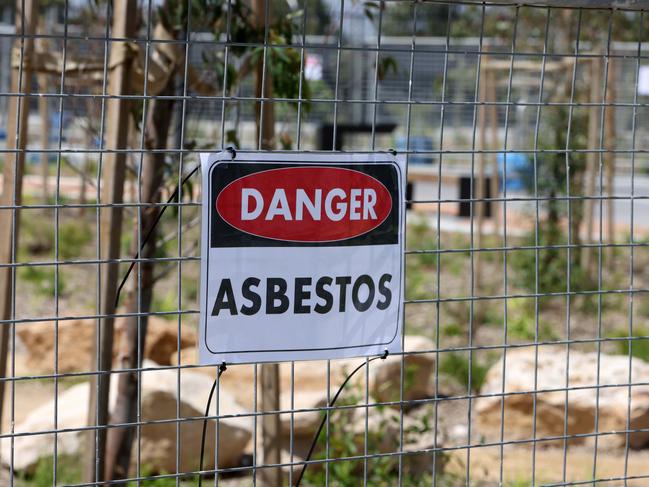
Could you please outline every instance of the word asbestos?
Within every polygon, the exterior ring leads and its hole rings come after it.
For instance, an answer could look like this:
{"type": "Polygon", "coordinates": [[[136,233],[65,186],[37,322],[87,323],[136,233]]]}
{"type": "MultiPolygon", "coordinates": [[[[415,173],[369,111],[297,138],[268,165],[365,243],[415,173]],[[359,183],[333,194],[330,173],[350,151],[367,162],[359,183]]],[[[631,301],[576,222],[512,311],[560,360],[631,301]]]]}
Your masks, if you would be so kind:
{"type": "MultiPolygon", "coordinates": [[[[265,293],[256,292],[262,282],[258,277],[248,277],[242,283],[241,294],[248,302],[243,304],[238,309],[230,277],[222,279],[212,309],[212,316],[218,316],[220,312],[226,310],[232,315],[240,313],[248,316],[258,314],[262,309],[262,296],[265,296],[264,313],[269,314],[282,314],[287,312],[291,306],[290,298],[287,294],[288,286],[284,278],[266,278],[265,283],[265,293]]],[[[323,314],[331,312],[336,304],[336,310],[342,313],[346,311],[348,290],[352,281],[352,276],[327,277],[318,278],[313,289],[313,279],[309,277],[295,277],[292,309],[294,314],[309,314],[313,312],[323,314]],[[321,301],[313,305],[307,304],[313,292],[321,301]]],[[[387,284],[392,280],[392,275],[384,273],[376,284],[371,276],[364,274],[355,279],[351,288],[351,300],[355,309],[360,312],[365,312],[374,305],[381,311],[389,307],[392,297],[392,292],[387,284]],[[378,291],[380,297],[375,300],[378,291]]]]}
{"type": "Polygon", "coordinates": [[[202,168],[204,191],[202,224],[200,362],[206,364],[349,357],[399,351],[403,296],[403,261],[404,161],[387,154],[300,154],[238,153],[235,160],[229,153],[202,155],[202,168]]]}

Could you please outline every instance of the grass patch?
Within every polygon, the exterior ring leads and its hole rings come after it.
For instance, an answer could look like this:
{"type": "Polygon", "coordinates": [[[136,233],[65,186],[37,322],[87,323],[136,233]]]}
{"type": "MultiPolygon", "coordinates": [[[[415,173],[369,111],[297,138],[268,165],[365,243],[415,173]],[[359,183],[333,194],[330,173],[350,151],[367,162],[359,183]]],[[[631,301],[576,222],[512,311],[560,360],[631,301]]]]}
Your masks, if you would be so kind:
{"type": "Polygon", "coordinates": [[[42,458],[38,463],[32,475],[21,474],[17,479],[17,487],[50,487],[54,485],[62,485],[78,484],[82,482],[82,465],[79,458],[71,455],[62,455],[57,457],[56,468],[56,484],[55,484],[54,467],[54,456],[42,458]]]}
{"type": "Polygon", "coordinates": [[[178,313],[178,305],[177,294],[173,292],[169,292],[163,296],[157,295],[159,294],[154,294],[152,306],[152,311],[170,314],[160,315],[160,317],[169,320],[177,320],[177,315],[172,313],[178,313]]]}
{"type": "Polygon", "coordinates": [[[608,335],[611,338],[627,338],[627,340],[618,340],[614,342],[617,348],[618,354],[628,355],[630,350],[633,357],[649,362],[649,329],[643,328],[637,328],[634,333],[633,337],[629,337],[628,330],[617,330],[608,335]]]}
{"type": "Polygon", "coordinates": [[[486,360],[479,360],[475,353],[472,358],[471,365],[469,367],[469,357],[468,353],[456,352],[443,353],[439,366],[439,372],[451,378],[461,385],[474,391],[479,390],[484,383],[488,371],[491,365],[495,362],[497,357],[489,355],[486,360]],[[471,375],[469,383],[469,371],[471,371],[471,375]]]}
{"type": "MultiPolygon", "coordinates": [[[[40,295],[47,297],[51,297],[55,296],[55,268],[48,266],[23,266],[18,268],[18,279],[31,283],[36,292],[40,295]]],[[[61,272],[59,272],[58,281],[56,284],[56,290],[59,296],[63,295],[65,291],[65,281],[61,272]]]]}
{"type": "MultiPolygon", "coordinates": [[[[407,238],[409,248],[413,250],[429,250],[437,248],[437,242],[434,231],[427,223],[422,221],[409,225],[408,228],[407,238]]],[[[410,254],[408,258],[412,259],[417,266],[422,266],[435,267],[437,260],[437,255],[434,253],[423,253],[419,254],[410,254]]]]}
{"type": "Polygon", "coordinates": [[[92,232],[89,225],[85,222],[68,222],[63,224],[59,225],[58,242],[59,256],[64,259],[71,259],[79,257],[83,249],[88,246],[92,240],[92,232]]]}
{"type": "MultiPolygon", "coordinates": [[[[348,410],[332,412],[329,427],[329,458],[342,458],[362,455],[364,451],[364,434],[353,427],[357,421],[363,421],[364,412],[353,413],[348,410]]],[[[377,406],[371,410],[370,414],[379,416],[377,425],[368,431],[367,442],[368,453],[399,451],[399,435],[393,433],[399,430],[399,417],[397,413],[386,406],[377,406]]],[[[388,487],[395,485],[399,464],[399,459],[393,455],[368,459],[367,472],[367,486],[388,487]]],[[[356,487],[362,483],[364,466],[362,460],[334,461],[328,464],[328,484],[343,487],[356,487]]],[[[432,485],[432,478],[429,472],[423,473],[412,470],[408,464],[407,456],[402,471],[402,484],[407,487],[422,487],[432,485]]],[[[432,431],[432,421],[429,415],[424,415],[403,430],[406,444],[414,438],[432,431]]],[[[327,476],[324,464],[309,465],[304,477],[303,486],[325,486],[327,476]]],[[[364,394],[358,386],[349,390],[342,396],[337,405],[353,405],[363,401],[364,394]]],[[[310,460],[324,460],[326,455],[326,434],[319,436],[315,455],[310,460]]],[[[441,463],[445,461],[444,453],[439,452],[436,461],[441,463]]]]}
{"type": "MultiPolygon", "coordinates": [[[[509,299],[507,303],[507,333],[509,338],[530,341],[537,339],[536,333],[535,304],[533,300],[529,299],[509,299]]],[[[494,327],[502,327],[504,323],[504,318],[502,306],[496,308],[493,306],[488,308],[485,320],[485,324],[494,327]]],[[[558,339],[557,335],[549,323],[539,318],[538,327],[538,340],[545,341],[558,339]]]]}

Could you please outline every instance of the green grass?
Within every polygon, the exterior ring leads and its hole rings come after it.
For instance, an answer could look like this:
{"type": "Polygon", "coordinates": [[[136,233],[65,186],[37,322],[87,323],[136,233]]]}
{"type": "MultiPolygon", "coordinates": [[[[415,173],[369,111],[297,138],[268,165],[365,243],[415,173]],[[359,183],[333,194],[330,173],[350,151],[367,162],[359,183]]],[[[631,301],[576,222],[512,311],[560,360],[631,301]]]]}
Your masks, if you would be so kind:
{"type": "MultiPolygon", "coordinates": [[[[50,266],[26,266],[18,268],[18,280],[25,281],[31,283],[38,294],[47,297],[53,297],[55,294],[55,269],[50,266]]],[[[61,272],[59,272],[57,285],[58,295],[61,296],[65,291],[65,281],[61,272]]]]}
{"type": "MultiPolygon", "coordinates": [[[[342,458],[363,455],[364,449],[364,436],[353,429],[355,421],[363,421],[364,413],[360,412],[358,417],[348,417],[351,413],[347,410],[333,412],[329,424],[329,458],[342,458]]],[[[388,435],[388,431],[399,431],[399,416],[387,414],[381,418],[377,427],[367,432],[367,452],[396,452],[399,448],[399,435],[388,435]]],[[[399,460],[395,455],[368,459],[367,470],[367,485],[381,487],[390,487],[394,485],[398,477],[399,460]]],[[[328,464],[328,484],[343,487],[356,487],[363,477],[364,465],[363,460],[334,461],[328,464]]],[[[402,484],[407,487],[422,487],[432,485],[431,474],[411,471],[407,459],[402,472],[402,484]]],[[[324,464],[316,464],[310,466],[306,471],[302,485],[315,487],[325,485],[326,473],[324,464]]],[[[357,385],[345,391],[336,405],[353,405],[363,401],[364,394],[357,385]]],[[[423,414],[421,419],[403,431],[407,437],[413,435],[425,434],[432,429],[430,418],[423,414]]],[[[326,435],[322,433],[318,439],[318,445],[311,460],[324,460],[326,453],[326,435]]],[[[388,406],[375,406],[370,414],[380,414],[388,410],[388,406]]],[[[437,453],[438,461],[443,462],[443,453],[437,453]]]]}
{"type": "MultiPolygon", "coordinates": [[[[434,230],[427,224],[423,222],[418,222],[408,226],[407,240],[409,249],[416,250],[429,250],[437,248],[437,242],[434,230]]],[[[435,267],[437,260],[437,254],[432,253],[410,254],[408,259],[412,259],[417,266],[422,266],[435,267]]]]}
{"type": "Polygon", "coordinates": [[[160,315],[160,317],[165,319],[172,320],[177,320],[177,315],[172,314],[178,312],[178,305],[177,294],[173,292],[169,292],[163,296],[160,296],[160,294],[154,294],[152,306],[152,311],[164,313],[169,313],[171,314],[160,315]]]}
{"type": "Polygon", "coordinates": [[[615,341],[619,354],[628,355],[630,347],[632,356],[649,362],[649,329],[643,328],[636,328],[632,337],[629,340],[628,330],[616,330],[609,334],[609,337],[614,338],[627,338],[627,340],[621,340],[615,341]]]}
{"type": "MultiPolygon", "coordinates": [[[[529,299],[510,299],[507,303],[507,333],[509,338],[530,341],[536,339],[536,333],[535,304],[533,300],[529,299]]],[[[487,308],[485,320],[486,325],[494,327],[503,327],[504,321],[504,317],[502,305],[497,307],[493,306],[487,308]]],[[[551,325],[547,322],[539,318],[538,327],[538,339],[543,341],[554,340],[558,338],[551,325]]]]}
{"type": "MultiPolygon", "coordinates": [[[[38,463],[32,475],[20,475],[17,479],[17,487],[50,487],[54,485],[54,459],[52,455],[41,459],[38,463]]],[[[82,472],[81,463],[77,457],[73,456],[62,455],[57,458],[56,481],[56,485],[62,485],[77,484],[82,482],[82,472]]]]}
{"type": "Polygon", "coordinates": [[[58,241],[59,256],[64,259],[73,259],[77,258],[81,255],[84,248],[88,246],[93,239],[92,231],[88,222],[81,221],[79,222],[68,222],[64,223],[59,226],[58,241]]]}
{"type": "MultiPolygon", "coordinates": [[[[78,456],[66,455],[61,455],[57,458],[56,467],[56,484],[54,482],[54,460],[53,456],[44,457],[37,464],[33,474],[19,474],[16,479],[16,487],[52,487],[53,485],[62,485],[79,484],[83,482],[83,474],[82,467],[83,463],[78,456]]],[[[163,478],[140,481],[139,485],[146,487],[176,487],[176,477],[163,478]]],[[[157,475],[149,466],[143,465],[140,473],[141,477],[145,477],[157,475]]],[[[189,487],[197,484],[195,480],[187,480],[181,479],[180,484],[183,487],[189,487]]],[[[139,484],[136,482],[129,482],[125,484],[129,487],[134,487],[139,484]]],[[[204,478],[204,483],[209,484],[204,478]]]]}
{"type": "Polygon", "coordinates": [[[442,354],[439,366],[439,372],[453,379],[462,386],[469,388],[470,385],[471,390],[476,391],[480,389],[484,382],[489,368],[495,361],[494,357],[490,356],[485,359],[480,360],[478,355],[474,354],[471,363],[471,367],[469,367],[469,358],[468,353],[456,352],[447,352],[442,354]],[[469,372],[471,369],[471,380],[469,384],[469,372]]]}

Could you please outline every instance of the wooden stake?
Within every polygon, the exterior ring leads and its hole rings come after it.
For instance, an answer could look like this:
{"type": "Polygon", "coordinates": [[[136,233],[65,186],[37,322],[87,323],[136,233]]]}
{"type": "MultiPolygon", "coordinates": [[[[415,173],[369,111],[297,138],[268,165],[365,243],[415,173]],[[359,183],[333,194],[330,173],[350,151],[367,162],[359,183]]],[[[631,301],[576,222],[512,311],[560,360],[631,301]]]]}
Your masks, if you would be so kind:
{"type": "MultiPolygon", "coordinates": [[[[7,206],[20,205],[22,198],[22,181],[24,169],[25,149],[27,145],[28,131],[29,97],[13,96],[8,99],[6,154],[3,173],[3,189],[0,198],[0,205],[7,206]]],[[[31,92],[31,62],[34,50],[33,35],[35,31],[38,8],[38,0],[16,0],[16,12],[15,31],[17,36],[25,36],[14,40],[14,48],[23,47],[22,60],[22,74],[18,68],[11,71],[11,92],[22,94],[31,92]]],[[[0,263],[9,264],[15,261],[18,242],[20,212],[16,209],[0,210],[0,263]]],[[[12,320],[14,291],[13,269],[9,267],[0,267],[0,320],[12,320]]],[[[7,358],[11,336],[10,331],[15,326],[4,323],[0,325],[0,377],[5,379],[7,370],[7,358]]],[[[5,381],[0,381],[0,430],[2,423],[2,413],[4,402],[5,381]]]]}
{"type": "MultiPolygon", "coordinates": [[[[279,414],[263,415],[262,421],[263,461],[265,465],[272,464],[279,464],[281,460],[281,438],[280,419],[279,414]]],[[[280,391],[279,364],[261,364],[261,408],[264,412],[280,410],[280,391]]],[[[274,147],[275,134],[274,128],[275,120],[273,103],[265,102],[258,102],[256,107],[257,115],[257,134],[261,136],[260,149],[271,151],[274,147]]],[[[272,97],[272,81],[269,68],[264,72],[264,57],[260,56],[256,68],[256,98],[266,97],[272,97]]],[[[254,0],[253,7],[258,29],[264,33],[270,21],[266,14],[270,17],[270,7],[267,11],[266,0],[254,0]]],[[[262,477],[267,487],[280,487],[282,483],[282,472],[279,468],[263,469],[262,477]]],[[[266,64],[272,63],[270,52],[266,52],[266,64]]]]}
{"type": "MultiPolygon", "coordinates": [[[[483,245],[484,223],[486,215],[486,207],[487,203],[482,201],[485,197],[485,156],[484,151],[486,148],[486,108],[483,104],[478,107],[478,129],[479,135],[478,174],[477,181],[474,179],[473,191],[470,197],[475,197],[477,202],[472,205],[477,215],[477,230],[474,248],[480,249],[483,245]]],[[[474,257],[475,261],[474,276],[474,294],[479,295],[482,288],[482,265],[481,252],[476,252],[474,257]]],[[[484,102],[486,98],[487,69],[482,65],[480,71],[479,92],[478,97],[480,102],[484,102]]],[[[485,307],[476,302],[474,311],[473,324],[474,331],[482,322],[484,314],[483,310],[485,307]]]]}
{"type": "MultiPolygon", "coordinates": [[[[495,151],[499,148],[498,119],[497,105],[493,104],[489,110],[490,118],[489,122],[491,135],[490,148],[495,151]]],[[[494,152],[492,160],[492,171],[490,185],[490,194],[493,199],[497,198],[500,193],[499,177],[498,156],[494,152]]],[[[492,210],[493,231],[493,235],[497,237],[500,233],[501,213],[502,204],[492,200],[491,206],[492,210]]],[[[488,83],[487,90],[487,95],[490,101],[495,103],[497,99],[496,78],[496,74],[493,70],[489,70],[487,78],[488,83]]]]}
{"type": "MultiPolygon", "coordinates": [[[[135,369],[141,367],[144,353],[148,326],[148,313],[150,312],[155,281],[154,272],[154,260],[157,248],[156,241],[157,230],[154,226],[161,207],[153,206],[142,210],[140,218],[134,216],[134,230],[131,251],[131,255],[139,254],[141,259],[148,259],[137,268],[132,276],[132,286],[127,305],[127,312],[130,316],[124,320],[124,327],[119,345],[117,358],[122,369],[135,369]],[[151,233],[145,247],[140,251],[141,241],[151,228],[151,233]],[[138,313],[144,314],[138,317],[138,313]]],[[[166,87],[158,94],[169,98],[152,99],[149,103],[145,125],[145,146],[146,152],[142,160],[141,183],[141,203],[154,204],[160,202],[163,183],[166,154],[158,150],[167,148],[167,143],[174,103],[173,95],[175,91],[174,77],[170,77],[166,87]]],[[[110,428],[107,439],[106,462],[106,480],[123,479],[128,476],[132,447],[137,431],[135,427],[110,428]]],[[[137,408],[139,377],[137,373],[119,374],[117,381],[117,398],[112,418],[115,423],[131,424],[137,421],[137,408]]]]}
{"type": "MultiPolygon", "coordinates": [[[[588,116],[588,125],[587,148],[592,151],[598,147],[598,112],[599,107],[595,104],[598,100],[600,84],[599,83],[601,72],[601,63],[600,58],[593,58],[591,61],[590,76],[590,101],[592,104],[589,109],[588,116]]],[[[595,152],[588,152],[586,156],[586,187],[585,196],[593,198],[595,193],[597,165],[598,154],[595,152]]],[[[584,219],[586,224],[586,234],[583,242],[587,244],[592,244],[594,225],[594,199],[587,199],[585,203],[584,219]]],[[[588,276],[592,276],[594,262],[592,248],[587,246],[582,249],[582,268],[586,270],[588,276]]]]}
{"type": "MultiPolygon", "coordinates": [[[[615,109],[611,106],[605,106],[605,133],[604,146],[607,151],[604,156],[605,163],[607,195],[610,197],[606,200],[607,212],[607,226],[608,234],[606,243],[610,245],[615,242],[615,232],[614,201],[612,197],[614,193],[615,165],[615,154],[611,151],[615,150],[616,144],[615,109]]],[[[606,104],[613,104],[616,100],[616,87],[615,68],[617,64],[614,58],[609,58],[609,63],[607,77],[607,83],[606,104]]],[[[608,262],[611,269],[613,264],[614,248],[608,246],[607,251],[608,262]]]]}
{"type": "MultiPolygon", "coordinates": [[[[41,123],[40,131],[41,147],[43,151],[49,148],[50,128],[48,98],[41,95],[38,99],[38,106],[41,123]]],[[[49,152],[40,152],[42,184],[43,188],[43,202],[47,204],[49,195],[49,190],[48,186],[49,178],[49,152]]],[[[38,73],[37,78],[39,93],[47,93],[47,75],[38,73]]]]}
{"type": "MultiPolygon", "coordinates": [[[[100,482],[104,480],[105,451],[107,434],[104,426],[108,424],[109,418],[108,406],[110,378],[109,372],[112,364],[115,299],[119,267],[118,263],[108,263],[101,267],[100,314],[105,317],[99,320],[95,341],[98,347],[95,351],[95,360],[92,365],[92,369],[97,368],[100,374],[94,376],[91,383],[89,407],[89,425],[99,427],[90,436],[91,443],[86,447],[87,455],[85,469],[86,480],[90,482],[100,482]]],[[[126,153],[106,152],[103,159],[101,204],[119,204],[123,202],[123,196],[126,160],[126,153]]],[[[107,110],[106,131],[106,150],[110,151],[127,148],[130,103],[125,98],[109,98],[106,103],[107,110]]],[[[104,207],[100,211],[100,224],[101,260],[119,259],[122,227],[122,207],[104,207]]],[[[110,54],[111,64],[116,66],[109,73],[108,94],[114,97],[128,94],[128,89],[130,82],[131,60],[124,57],[124,50],[128,48],[124,42],[112,42],[110,54]]],[[[114,3],[111,38],[133,38],[136,33],[137,0],[124,0],[114,3]]]]}

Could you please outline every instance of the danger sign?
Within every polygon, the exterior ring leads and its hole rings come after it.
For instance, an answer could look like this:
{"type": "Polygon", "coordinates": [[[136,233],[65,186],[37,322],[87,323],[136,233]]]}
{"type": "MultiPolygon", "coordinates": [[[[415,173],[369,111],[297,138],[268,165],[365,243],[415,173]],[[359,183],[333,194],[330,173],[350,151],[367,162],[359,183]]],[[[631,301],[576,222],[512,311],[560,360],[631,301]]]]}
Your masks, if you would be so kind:
{"type": "Polygon", "coordinates": [[[400,351],[403,291],[404,162],[400,158],[387,154],[236,154],[224,153],[202,155],[203,192],[202,221],[200,359],[203,364],[338,358],[400,351]]]}

